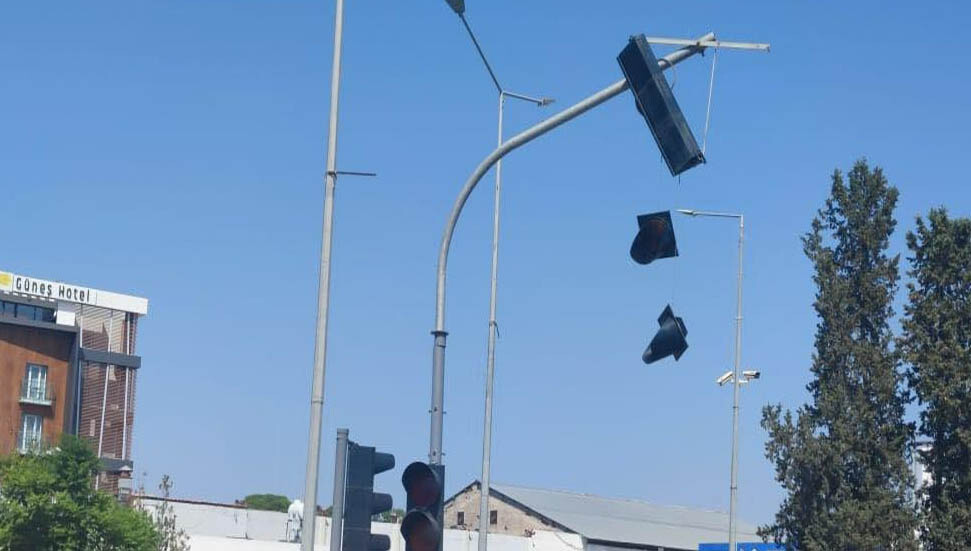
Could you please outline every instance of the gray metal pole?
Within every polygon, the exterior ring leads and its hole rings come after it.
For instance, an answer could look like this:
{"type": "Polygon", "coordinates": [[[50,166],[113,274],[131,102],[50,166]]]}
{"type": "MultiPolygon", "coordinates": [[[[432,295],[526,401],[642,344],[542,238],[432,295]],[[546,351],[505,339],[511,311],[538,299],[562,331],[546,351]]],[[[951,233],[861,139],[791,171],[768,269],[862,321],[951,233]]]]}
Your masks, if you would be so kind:
{"type": "Polygon", "coordinates": [[[735,352],[733,394],[733,421],[731,471],[730,500],[729,538],[729,551],[736,551],[737,539],[736,535],[737,529],[736,514],[738,461],[739,409],[741,349],[742,301],[743,251],[744,229],[744,216],[739,215],[739,222],[737,293],[737,305],[735,339],[735,352]]]}
{"type": "MultiPolygon", "coordinates": [[[[497,288],[500,217],[501,173],[501,159],[496,162],[495,169],[494,215],[491,274],[490,304],[488,330],[487,360],[483,443],[478,544],[478,551],[486,551],[489,525],[489,502],[491,463],[492,404],[493,398],[496,338],[498,330],[496,318],[497,300],[497,288]]],[[[502,146],[503,132],[503,115],[505,94],[500,91],[498,106],[498,146],[502,146]]]]}
{"type": "Polygon", "coordinates": [[[304,509],[301,551],[312,551],[314,542],[316,504],[319,469],[319,457],[321,438],[324,388],[325,384],[327,332],[333,230],[334,198],[336,179],[336,159],[339,93],[341,70],[343,13],[343,0],[336,0],[335,22],[326,171],[324,208],[319,271],[313,375],[304,499],[304,509]]]}
{"type": "MultiPolygon", "coordinates": [[[[433,354],[429,461],[434,464],[442,464],[442,439],[444,390],[445,350],[447,333],[444,328],[444,322],[447,261],[452,238],[458,219],[469,196],[486,172],[506,154],[588,111],[625,91],[629,87],[625,79],[617,82],[507,140],[484,159],[475,169],[461,190],[449,215],[440,245],[436,282],[436,303],[433,354]]],[[[664,70],[704,50],[706,46],[692,45],[672,52],[658,61],[660,68],[664,70]]],[[[709,33],[697,40],[702,41],[714,40],[714,33],[709,33]]]]}
{"type": "Polygon", "coordinates": [[[338,428],[335,457],[335,469],[331,521],[331,534],[330,551],[341,551],[342,528],[345,491],[346,458],[347,454],[349,430],[345,428],[338,428]]]}

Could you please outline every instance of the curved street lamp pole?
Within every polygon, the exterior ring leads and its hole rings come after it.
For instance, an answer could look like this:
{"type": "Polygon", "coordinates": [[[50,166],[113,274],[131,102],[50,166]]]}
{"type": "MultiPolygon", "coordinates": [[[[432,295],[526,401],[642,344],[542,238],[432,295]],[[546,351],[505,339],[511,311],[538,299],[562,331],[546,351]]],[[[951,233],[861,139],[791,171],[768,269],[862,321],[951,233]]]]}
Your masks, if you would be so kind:
{"type": "MultiPolygon", "coordinates": [[[[447,263],[449,250],[454,230],[468,197],[484,175],[508,153],[592,109],[625,91],[628,87],[627,81],[623,78],[600,91],[503,142],[477,166],[461,190],[447,219],[440,246],[436,280],[436,294],[435,325],[432,331],[433,339],[432,390],[430,416],[430,436],[429,461],[433,464],[442,464],[443,416],[446,333],[444,319],[447,263]]],[[[702,43],[714,40],[714,33],[709,33],[698,39],[697,43],[672,52],[658,61],[660,68],[664,70],[694,55],[703,52],[709,45],[702,43]]]]}

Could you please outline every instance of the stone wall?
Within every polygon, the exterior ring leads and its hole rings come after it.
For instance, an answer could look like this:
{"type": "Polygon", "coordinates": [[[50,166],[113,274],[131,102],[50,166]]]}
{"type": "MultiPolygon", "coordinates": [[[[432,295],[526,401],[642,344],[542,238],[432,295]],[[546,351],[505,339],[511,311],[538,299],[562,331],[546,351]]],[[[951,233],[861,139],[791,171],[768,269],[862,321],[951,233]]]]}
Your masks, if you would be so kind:
{"type": "MultiPolygon", "coordinates": [[[[554,526],[510,503],[498,497],[493,493],[489,501],[490,515],[495,515],[495,523],[490,524],[489,533],[494,533],[518,536],[530,536],[537,531],[544,530],[557,530],[554,526]]],[[[444,512],[444,523],[446,528],[477,531],[479,524],[479,511],[480,489],[478,483],[464,490],[447,503],[444,512]]]]}

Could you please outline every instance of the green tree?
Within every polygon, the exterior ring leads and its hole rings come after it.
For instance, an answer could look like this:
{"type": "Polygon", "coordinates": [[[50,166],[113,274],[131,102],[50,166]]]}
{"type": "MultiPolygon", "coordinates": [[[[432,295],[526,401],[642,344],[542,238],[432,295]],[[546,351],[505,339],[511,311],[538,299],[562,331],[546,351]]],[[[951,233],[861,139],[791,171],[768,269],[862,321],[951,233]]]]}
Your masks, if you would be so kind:
{"type": "Polygon", "coordinates": [[[931,448],[920,455],[933,480],[920,492],[921,536],[926,551],[954,551],[971,549],[971,219],[949,219],[944,208],[931,210],[928,217],[929,225],[917,217],[916,232],[907,233],[907,244],[912,253],[908,303],[905,307],[901,347],[910,366],[909,377],[911,386],[924,409],[920,414],[919,432],[931,441],[931,448]]]}
{"type": "Polygon", "coordinates": [[[831,195],[812,221],[811,231],[803,237],[803,250],[813,265],[816,293],[814,308],[818,316],[811,370],[813,378],[807,387],[812,400],[798,409],[795,416],[778,405],[764,407],[762,425],[769,433],[765,455],[775,464],[776,476],[786,493],[772,524],[759,528],[760,536],[800,551],[831,551],[916,550],[916,521],[909,497],[912,478],[908,461],[913,428],[902,420],[909,400],[889,324],[893,315],[892,302],[899,282],[898,257],[888,258],[886,250],[896,223],[893,214],[899,192],[889,185],[879,167],[871,170],[864,159],[855,163],[846,180],[838,170],[832,176],[831,195]]]}
{"type": "Polygon", "coordinates": [[[399,522],[404,517],[405,513],[403,509],[398,508],[394,508],[391,510],[382,512],[372,516],[372,520],[378,522],[399,522]]]}
{"type": "Polygon", "coordinates": [[[0,483],[3,489],[0,495],[0,550],[9,551],[155,551],[158,539],[151,522],[144,513],[121,506],[111,495],[93,490],[92,482],[98,471],[99,462],[94,453],[80,439],[64,435],[59,446],[39,454],[13,455],[0,461],[0,483]]]}
{"type": "Polygon", "coordinates": [[[286,496],[274,494],[252,494],[247,496],[243,500],[247,507],[252,509],[282,512],[286,513],[291,502],[286,496]]]}

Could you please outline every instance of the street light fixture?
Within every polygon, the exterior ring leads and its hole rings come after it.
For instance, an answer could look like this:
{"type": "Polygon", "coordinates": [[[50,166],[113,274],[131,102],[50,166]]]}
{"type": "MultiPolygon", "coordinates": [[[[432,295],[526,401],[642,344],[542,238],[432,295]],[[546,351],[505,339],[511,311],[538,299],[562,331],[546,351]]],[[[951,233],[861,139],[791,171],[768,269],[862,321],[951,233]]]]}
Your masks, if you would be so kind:
{"type": "MultiPolygon", "coordinates": [[[[740,372],[741,356],[742,295],[742,269],[744,230],[744,216],[740,214],[704,211],[700,211],[692,209],[677,209],[677,212],[693,217],[733,218],[738,220],[739,226],[738,255],[737,290],[737,303],[735,337],[735,351],[734,368],[727,380],[724,375],[717,380],[719,385],[723,385],[728,382],[732,382],[733,390],[733,414],[730,497],[729,532],[729,551],[736,551],[737,533],[736,512],[737,490],[738,455],[738,440],[739,390],[742,383],[743,373],[740,372]]],[[[751,379],[759,378],[759,371],[746,371],[751,375],[751,379]]]]}

